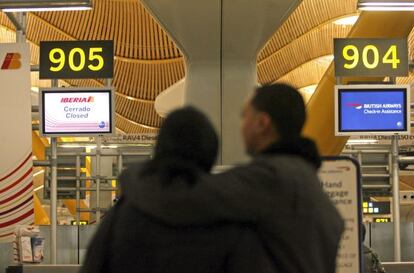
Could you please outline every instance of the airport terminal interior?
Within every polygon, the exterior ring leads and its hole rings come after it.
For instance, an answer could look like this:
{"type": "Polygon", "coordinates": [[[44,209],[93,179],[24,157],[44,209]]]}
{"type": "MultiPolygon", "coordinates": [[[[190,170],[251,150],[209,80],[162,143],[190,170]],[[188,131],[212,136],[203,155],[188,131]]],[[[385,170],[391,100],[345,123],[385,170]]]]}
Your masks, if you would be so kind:
{"type": "Polygon", "coordinates": [[[221,146],[214,173],[219,173],[250,160],[244,150],[240,133],[240,117],[243,105],[255,88],[276,83],[286,83],[299,90],[307,106],[307,119],[303,134],[315,141],[321,155],[325,157],[320,173],[321,183],[346,220],[342,257],[338,257],[338,273],[362,273],[361,224],[366,227],[367,235],[364,243],[376,251],[388,273],[414,273],[414,136],[412,132],[414,91],[414,1],[396,0],[164,0],[0,0],[0,117],[2,125],[0,132],[0,272],[77,272],[83,262],[90,241],[105,215],[121,196],[118,177],[127,167],[152,159],[160,126],[171,111],[185,105],[193,105],[207,115],[218,132],[221,146]]]}

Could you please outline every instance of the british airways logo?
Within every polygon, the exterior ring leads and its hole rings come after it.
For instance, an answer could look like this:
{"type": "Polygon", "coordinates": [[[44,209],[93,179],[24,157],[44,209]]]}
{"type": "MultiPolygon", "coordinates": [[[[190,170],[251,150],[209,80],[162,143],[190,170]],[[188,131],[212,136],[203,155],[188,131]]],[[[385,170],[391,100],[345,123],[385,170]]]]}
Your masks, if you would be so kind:
{"type": "Polygon", "coordinates": [[[361,110],[363,108],[363,104],[359,103],[347,103],[347,107],[351,107],[357,109],[357,110],[361,110]]]}
{"type": "Polygon", "coordinates": [[[90,97],[73,97],[69,98],[65,97],[61,99],[61,103],[93,103],[94,101],[94,97],[92,96],[88,96],[90,97]]]}

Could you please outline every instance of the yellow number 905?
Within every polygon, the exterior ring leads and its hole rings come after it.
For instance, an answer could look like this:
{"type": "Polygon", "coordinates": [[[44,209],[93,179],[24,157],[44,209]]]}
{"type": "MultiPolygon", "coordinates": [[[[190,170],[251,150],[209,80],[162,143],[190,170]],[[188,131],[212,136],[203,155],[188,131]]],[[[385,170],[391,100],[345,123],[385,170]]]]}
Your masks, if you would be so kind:
{"type": "MultiPolygon", "coordinates": [[[[372,70],[378,67],[380,60],[380,55],[379,51],[377,47],[373,45],[368,45],[363,48],[362,55],[362,62],[365,68],[372,70]],[[369,58],[370,55],[373,58],[369,58]]],[[[350,70],[356,68],[359,63],[360,59],[360,55],[359,51],[357,47],[353,45],[348,45],[343,48],[342,56],[345,60],[350,62],[344,64],[344,68],[350,70]]],[[[400,62],[401,62],[397,55],[397,46],[394,45],[389,48],[387,52],[384,56],[382,60],[382,64],[391,64],[393,69],[397,69],[400,62]]]]}
{"type": "MultiPolygon", "coordinates": [[[[78,72],[84,70],[86,65],[86,56],[85,51],[81,48],[73,48],[69,53],[68,59],[69,67],[72,71],[78,72]],[[77,54],[79,57],[79,62],[75,65],[75,57],[77,54]]],[[[53,64],[57,66],[50,66],[50,71],[55,72],[59,72],[65,67],[66,63],[66,55],[63,49],[59,48],[53,48],[49,53],[49,61],[53,64]]],[[[101,48],[90,48],[89,51],[88,59],[91,64],[88,65],[88,69],[92,71],[101,71],[105,64],[104,59],[99,53],[102,53],[103,49],[101,48]],[[96,64],[92,64],[93,61],[96,64]]]]}

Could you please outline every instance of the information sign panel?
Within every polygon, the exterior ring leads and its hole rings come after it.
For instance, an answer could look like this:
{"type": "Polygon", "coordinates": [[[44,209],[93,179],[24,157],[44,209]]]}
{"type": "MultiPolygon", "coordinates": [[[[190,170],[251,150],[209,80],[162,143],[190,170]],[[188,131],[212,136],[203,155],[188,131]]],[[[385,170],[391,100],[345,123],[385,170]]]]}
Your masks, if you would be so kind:
{"type": "Polygon", "coordinates": [[[374,77],[381,76],[408,76],[409,68],[408,59],[408,47],[407,40],[403,39],[365,39],[347,38],[345,39],[334,39],[335,73],[335,77],[352,76],[370,76],[374,77]]]}
{"type": "Polygon", "coordinates": [[[335,132],[338,136],[365,135],[373,134],[378,135],[411,134],[410,109],[410,85],[389,85],[383,84],[381,85],[339,85],[335,87],[335,132]]]}
{"type": "Polygon", "coordinates": [[[40,43],[40,62],[39,75],[40,79],[66,79],[95,78],[113,78],[114,46],[113,41],[48,41],[40,43]]]}
{"type": "Polygon", "coordinates": [[[362,219],[361,206],[361,187],[359,166],[354,160],[344,157],[338,158],[326,158],[319,173],[320,180],[323,188],[333,202],[345,221],[345,231],[342,238],[337,259],[337,273],[362,273],[362,244],[361,223],[362,219]]]}
{"type": "Polygon", "coordinates": [[[42,89],[40,92],[39,110],[40,114],[40,132],[42,136],[56,137],[61,136],[83,136],[106,135],[112,135],[114,132],[114,105],[113,90],[110,88],[52,88],[48,89],[42,89]]]}

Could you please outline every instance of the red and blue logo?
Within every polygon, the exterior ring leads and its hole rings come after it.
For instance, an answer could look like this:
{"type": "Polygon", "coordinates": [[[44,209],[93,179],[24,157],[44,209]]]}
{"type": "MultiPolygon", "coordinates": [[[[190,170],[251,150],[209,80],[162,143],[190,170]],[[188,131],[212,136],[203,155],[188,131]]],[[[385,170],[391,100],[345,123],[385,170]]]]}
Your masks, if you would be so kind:
{"type": "Polygon", "coordinates": [[[363,104],[359,103],[347,103],[347,105],[346,103],[347,107],[351,107],[357,109],[357,110],[361,110],[363,106],[363,104]]]}

